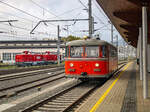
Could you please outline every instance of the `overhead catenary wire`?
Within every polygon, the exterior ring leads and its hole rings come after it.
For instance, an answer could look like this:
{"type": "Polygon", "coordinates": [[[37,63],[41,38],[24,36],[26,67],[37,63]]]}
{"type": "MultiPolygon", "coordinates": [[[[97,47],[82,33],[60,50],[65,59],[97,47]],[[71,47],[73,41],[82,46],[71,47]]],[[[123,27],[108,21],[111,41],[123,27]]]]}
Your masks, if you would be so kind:
{"type": "MultiPolygon", "coordinates": [[[[21,27],[12,25],[13,26],[11,26],[7,24],[1,23],[2,25],[9,26],[11,27],[10,32],[15,32],[15,31],[16,30],[11,28],[16,28],[21,30],[30,31],[32,30],[30,29],[21,27]]],[[[49,34],[43,33],[45,32],[35,31],[36,32],[39,34],[39,33],[45,35],[51,35],[51,33],[49,34]]],[[[4,30],[1,32],[5,33],[8,33],[8,29],[0,28],[0,29],[4,30]]],[[[3,19],[7,19],[5,18],[3,17],[3,19]]],[[[17,32],[18,33],[18,30],[17,32]]],[[[17,35],[18,35],[18,34],[17,34],[17,35]]]]}
{"type": "Polygon", "coordinates": [[[43,7],[36,2],[32,0],[30,0],[31,2],[42,9],[43,9],[50,14],[58,18],[61,18],[55,14],[51,12],[47,9],[43,7]]]}
{"type": "MultiPolygon", "coordinates": [[[[0,3],[12,8],[21,12],[25,14],[40,20],[44,20],[43,19],[33,15],[25,11],[13,6],[14,5],[11,5],[2,1],[0,1],[0,3]]],[[[51,23],[51,25],[56,26],[56,25],[51,23]]]]}
{"type": "MultiPolygon", "coordinates": [[[[27,18],[21,17],[20,16],[9,13],[8,12],[0,11],[0,13],[9,15],[10,16],[16,17],[27,21],[35,23],[36,22],[27,18]]],[[[5,17],[5,19],[6,19],[6,18],[5,17]]]]}
{"type": "MultiPolygon", "coordinates": [[[[24,27],[15,26],[13,25],[12,27],[23,30],[30,31],[31,31],[31,29],[23,28],[24,27]]],[[[42,32],[36,31],[37,33],[41,33],[42,35],[42,32]]],[[[10,26],[7,24],[2,24],[5,25],[10,26]]],[[[19,17],[22,19],[23,19],[25,18],[19,17]]],[[[74,32],[69,31],[69,32],[74,33],[74,32]]],[[[15,17],[15,15],[10,15],[13,16],[15,17]]],[[[7,18],[2,17],[5,19],[7,18]]],[[[31,22],[33,22],[32,19],[31,22]]],[[[50,35],[52,34],[47,34],[50,35]]],[[[30,21],[29,19],[28,21],[30,21]]],[[[1,12],[0,11],[0,13],[1,13],[1,12]]],[[[26,20],[27,19],[25,19],[25,20],[26,20]]],[[[0,27],[0,29],[1,29],[1,28],[0,27]]],[[[4,29],[3,28],[3,30],[4,30],[4,29]]],[[[5,30],[6,30],[6,29],[5,28],[5,30]]],[[[8,29],[7,28],[7,30],[8,30],[8,29]]],[[[17,32],[18,32],[18,31],[17,30],[17,32]]],[[[44,32],[43,33],[44,35],[44,32]]],[[[45,33],[45,35],[46,35],[46,34],[45,33]]]]}
{"type": "MultiPolygon", "coordinates": [[[[12,8],[17,10],[23,13],[28,15],[37,19],[42,20],[42,19],[36,16],[31,14],[32,13],[28,13],[28,12],[18,8],[10,4],[6,3],[2,1],[0,1],[0,3],[12,8]]],[[[29,31],[31,29],[24,28],[17,26],[11,26],[13,27],[24,30],[29,31]]],[[[74,8],[76,9],[72,9],[66,12],[62,13],[62,15],[66,14],[75,10],[79,8],[74,8]]],[[[18,17],[19,17],[19,16],[18,15],[18,17]]],[[[22,19],[23,19],[23,18],[22,17],[22,19]]],[[[32,21],[32,20],[31,19],[31,21],[32,21]]]]}
{"type": "MultiPolygon", "coordinates": [[[[19,27],[20,26],[11,26],[12,27],[23,30],[30,31],[31,31],[31,29],[19,27]]],[[[44,34],[44,32],[36,31],[35,32],[39,33],[44,34]]],[[[10,25],[2,23],[4,24],[2,25],[5,25],[10,26],[10,25]]],[[[51,35],[49,34],[47,34],[47,35],[51,35]]],[[[45,35],[46,35],[46,34],[45,34],[45,35]]]]}
{"type": "MultiPolygon", "coordinates": [[[[63,13],[59,15],[56,15],[43,7],[34,1],[32,0],[30,0],[31,2],[42,9],[44,9],[44,10],[58,18],[62,18],[59,16],[65,15],[63,14],[67,14],[77,9],[80,9],[78,8],[72,9],[63,13]]],[[[71,23],[72,27],[75,23],[75,22],[72,24],[71,23]]],[[[51,18],[50,17],[50,19],[51,19],[51,18]]],[[[64,22],[65,22],[65,21],[64,20],[64,22]]],[[[73,32],[72,31],[72,33],[73,33],[73,32]]]]}
{"type": "MultiPolygon", "coordinates": [[[[93,12],[93,16],[95,16],[100,22],[101,23],[105,25],[105,23],[94,13],[93,12]]],[[[82,6],[88,10],[88,7],[85,5],[84,4],[81,0],[78,0],[82,6]]],[[[109,29],[109,28],[108,27],[108,29],[109,29]]]]}
{"type": "Polygon", "coordinates": [[[81,2],[81,0],[78,0],[83,7],[87,9],[87,6],[85,5],[83,4],[85,3],[81,2]]]}
{"type": "MultiPolygon", "coordinates": [[[[103,28],[107,27],[107,26],[111,24],[107,24],[105,25],[104,25],[101,27],[95,29],[96,31],[100,30],[104,30],[103,28]]],[[[104,29],[106,30],[110,30],[111,29],[104,29]]]]}
{"type": "Polygon", "coordinates": [[[104,27],[105,26],[110,30],[107,26],[109,26],[103,22],[99,17],[94,14],[94,15],[103,25],[104,23],[104,27]]]}
{"type": "MultiPolygon", "coordinates": [[[[68,14],[74,11],[75,10],[83,8],[81,7],[76,7],[78,8],[74,8],[70,10],[69,10],[58,15],[56,16],[62,16],[66,14],[68,14]]],[[[53,18],[49,18],[47,19],[52,19],[56,17],[51,17],[53,18]]]]}
{"type": "Polygon", "coordinates": [[[94,2],[94,4],[102,15],[107,19],[109,18],[102,12],[100,8],[97,4],[95,0],[94,0],[93,4],[94,2]]]}

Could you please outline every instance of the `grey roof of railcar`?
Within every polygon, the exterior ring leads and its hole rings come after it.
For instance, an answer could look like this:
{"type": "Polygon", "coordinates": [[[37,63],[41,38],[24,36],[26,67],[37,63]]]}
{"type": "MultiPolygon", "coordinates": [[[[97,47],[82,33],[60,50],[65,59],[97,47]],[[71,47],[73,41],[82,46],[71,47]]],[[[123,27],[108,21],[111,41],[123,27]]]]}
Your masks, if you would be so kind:
{"type": "Polygon", "coordinates": [[[115,47],[113,45],[103,40],[91,39],[87,39],[89,40],[78,40],[72,41],[67,43],[66,46],[81,46],[85,45],[89,46],[98,45],[109,45],[115,47]]]}

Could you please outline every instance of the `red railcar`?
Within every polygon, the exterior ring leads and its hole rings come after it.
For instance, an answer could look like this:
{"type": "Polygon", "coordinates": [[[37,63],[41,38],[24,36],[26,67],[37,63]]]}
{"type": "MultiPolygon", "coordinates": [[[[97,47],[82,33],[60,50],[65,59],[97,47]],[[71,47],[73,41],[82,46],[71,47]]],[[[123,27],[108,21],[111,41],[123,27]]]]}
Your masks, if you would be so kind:
{"type": "Polygon", "coordinates": [[[33,59],[32,65],[43,65],[44,64],[43,55],[42,54],[38,54],[34,53],[33,55],[32,53],[33,59]]]}
{"type": "Polygon", "coordinates": [[[82,79],[89,78],[108,78],[118,67],[118,61],[117,52],[117,48],[105,41],[93,39],[88,39],[90,40],[78,40],[70,42],[66,44],[66,50],[65,67],[65,71],[66,77],[70,77],[82,79]]]}
{"type": "MultiPolygon", "coordinates": [[[[57,53],[50,53],[48,50],[47,52],[43,54],[37,53],[32,53],[28,51],[24,51],[23,54],[20,54],[16,55],[15,59],[16,63],[16,65],[20,66],[24,66],[37,65],[42,65],[52,63],[57,63],[57,53]]],[[[60,56],[60,61],[61,59],[61,54],[60,56]]]]}
{"type": "MultiPolygon", "coordinates": [[[[45,54],[43,54],[43,59],[45,63],[46,64],[53,63],[57,63],[57,53],[52,53],[48,51],[47,50],[45,54]]],[[[60,55],[60,57],[61,57],[61,56],[60,55]]]]}
{"type": "Polygon", "coordinates": [[[19,54],[15,56],[15,59],[16,65],[21,66],[28,66],[33,64],[33,59],[34,61],[33,55],[28,51],[24,51],[23,54],[19,54]]]}

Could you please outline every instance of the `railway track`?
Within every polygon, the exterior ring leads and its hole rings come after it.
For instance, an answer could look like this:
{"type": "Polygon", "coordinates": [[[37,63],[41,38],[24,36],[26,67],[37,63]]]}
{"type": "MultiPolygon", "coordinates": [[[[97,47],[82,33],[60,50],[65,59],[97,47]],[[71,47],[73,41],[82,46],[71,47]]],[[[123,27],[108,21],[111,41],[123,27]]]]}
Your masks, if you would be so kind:
{"type": "MultiPolygon", "coordinates": [[[[88,85],[83,82],[73,87],[65,89],[59,91],[59,93],[54,93],[56,94],[51,97],[47,98],[39,102],[35,103],[29,107],[28,107],[25,109],[18,112],[47,112],[45,111],[53,112],[59,112],[74,111],[85,99],[86,98],[98,87],[99,87],[100,84],[88,85]]],[[[18,90],[14,88],[14,91],[13,88],[8,90],[8,92],[12,90],[15,92],[12,94],[17,94],[21,92],[27,91],[29,89],[33,89],[31,88],[42,86],[40,85],[48,84],[49,86],[49,83],[54,81],[58,81],[60,77],[61,81],[65,80],[64,75],[58,75],[58,78],[54,77],[48,81],[46,81],[42,83],[36,82],[35,86],[32,85],[33,83],[29,86],[23,87],[23,86],[19,89],[18,90]]],[[[119,73],[119,69],[120,69],[126,64],[121,64],[117,72],[114,73],[119,73]]],[[[106,80],[104,81],[102,81],[101,84],[102,85],[106,80]]],[[[3,98],[8,96],[6,93],[5,96],[3,98]]],[[[54,82],[56,83],[58,82],[54,82]]]]}
{"type": "Polygon", "coordinates": [[[55,65],[47,65],[45,66],[39,66],[29,67],[25,67],[10,69],[0,69],[0,77],[2,75],[6,75],[14,73],[18,73],[23,72],[32,71],[44,69],[48,69],[60,67],[64,67],[64,65],[59,65],[61,66],[55,65]]]}
{"type": "Polygon", "coordinates": [[[0,94],[0,98],[10,97],[18,94],[19,93],[29,90],[34,88],[39,87],[52,82],[57,80],[65,78],[64,73],[63,75],[64,71],[64,70],[60,71],[59,71],[55,73],[45,77],[32,81],[30,81],[16,85],[4,88],[1,88],[0,91],[1,91],[0,94]]]}
{"type": "Polygon", "coordinates": [[[64,67],[56,67],[58,68],[53,68],[41,70],[32,71],[28,72],[18,73],[6,75],[1,75],[0,77],[0,81],[10,80],[13,79],[26,77],[31,76],[37,75],[45,73],[58,71],[64,69],[64,67]]]}
{"type": "Polygon", "coordinates": [[[58,93],[51,97],[46,99],[31,106],[25,109],[20,111],[21,112],[63,112],[67,111],[72,108],[72,106],[76,105],[78,103],[84,98],[97,88],[97,86],[100,84],[87,84],[82,82],[78,84],[59,93],[58,93]]]}
{"type": "MultiPolygon", "coordinates": [[[[54,81],[65,78],[65,74],[64,76],[63,72],[64,74],[64,70],[60,71],[58,69],[58,72],[54,73],[44,77],[37,79],[38,80],[29,81],[19,84],[10,86],[8,87],[0,88],[0,98],[10,97],[18,94],[19,93],[29,90],[33,88],[39,87],[54,81]]],[[[39,75],[39,72],[32,72],[34,73],[24,74],[18,75],[18,74],[13,76],[9,75],[11,76],[7,76],[0,78],[0,81],[4,81],[13,79],[17,78],[21,78],[29,76],[38,75],[39,75]]],[[[42,71],[44,70],[40,71],[41,74],[42,72],[42,74],[46,72],[46,73],[50,71],[49,70],[47,71],[42,71]]],[[[51,69],[54,70],[56,69],[51,69]]]]}
{"type": "MultiPolygon", "coordinates": [[[[95,83],[93,84],[82,82],[72,87],[65,90],[61,91],[58,93],[52,96],[34,104],[29,107],[28,107],[25,109],[18,112],[67,112],[72,111],[75,106],[75,109],[78,104],[80,105],[81,102],[88,96],[98,87],[105,83],[105,81],[108,81],[106,80],[101,80],[100,83],[95,83]]],[[[119,67],[119,69],[114,73],[116,74],[120,72],[119,70],[126,64],[124,64],[119,67]]]]}

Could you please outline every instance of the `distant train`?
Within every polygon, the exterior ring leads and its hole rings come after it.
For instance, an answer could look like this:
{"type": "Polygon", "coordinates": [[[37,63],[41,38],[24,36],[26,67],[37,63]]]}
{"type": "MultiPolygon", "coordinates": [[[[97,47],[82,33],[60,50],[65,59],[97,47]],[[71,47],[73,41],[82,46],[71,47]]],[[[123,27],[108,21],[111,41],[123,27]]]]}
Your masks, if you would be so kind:
{"type": "MultiPolygon", "coordinates": [[[[58,58],[57,53],[51,53],[48,51],[43,54],[38,53],[34,53],[27,51],[25,51],[21,54],[19,54],[15,56],[15,64],[18,66],[25,66],[40,65],[46,65],[52,63],[57,63],[57,56],[58,58]]],[[[60,55],[60,61],[62,61],[62,55],[60,55]]]]}
{"type": "Polygon", "coordinates": [[[93,39],[89,39],[87,40],[79,40],[68,42],[66,45],[66,50],[65,67],[65,71],[66,77],[77,78],[81,80],[87,79],[104,78],[108,78],[118,67],[118,63],[117,48],[114,46],[105,41],[93,39]]]}

